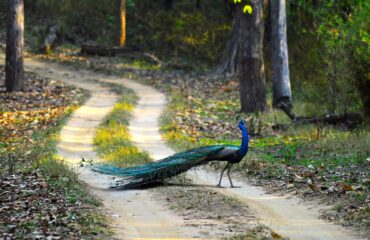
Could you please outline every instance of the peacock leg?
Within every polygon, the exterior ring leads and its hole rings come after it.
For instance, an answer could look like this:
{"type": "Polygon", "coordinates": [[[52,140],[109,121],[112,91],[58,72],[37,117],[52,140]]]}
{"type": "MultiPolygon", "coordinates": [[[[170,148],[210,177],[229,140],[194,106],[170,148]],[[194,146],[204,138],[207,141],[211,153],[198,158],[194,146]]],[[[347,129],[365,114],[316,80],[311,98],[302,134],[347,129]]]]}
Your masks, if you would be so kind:
{"type": "Polygon", "coordinates": [[[225,167],[221,172],[220,180],[219,181],[218,185],[215,186],[221,187],[221,183],[223,175],[226,169],[228,168],[230,163],[228,162],[225,167]]]}
{"type": "Polygon", "coordinates": [[[233,164],[230,164],[227,170],[227,175],[229,179],[231,187],[234,187],[233,183],[230,176],[230,172],[232,165],[233,164]]]}
{"type": "Polygon", "coordinates": [[[227,170],[227,175],[229,179],[231,187],[232,188],[240,188],[240,186],[234,186],[230,176],[230,171],[233,164],[230,164],[229,168],[227,170]]]}

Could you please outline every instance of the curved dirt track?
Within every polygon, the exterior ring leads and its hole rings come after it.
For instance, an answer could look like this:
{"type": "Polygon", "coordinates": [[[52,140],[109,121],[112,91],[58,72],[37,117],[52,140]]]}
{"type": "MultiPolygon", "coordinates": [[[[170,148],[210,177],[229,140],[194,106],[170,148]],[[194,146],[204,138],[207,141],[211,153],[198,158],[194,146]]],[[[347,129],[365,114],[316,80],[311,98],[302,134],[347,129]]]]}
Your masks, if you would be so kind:
{"type": "MultiPolygon", "coordinates": [[[[112,178],[104,175],[95,173],[88,169],[79,167],[80,162],[82,158],[97,160],[98,158],[94,150],[93,141],[95,130],[107,114],[112,110],[115,103],[119,98],[108,89],[91,80],[108,81],[122,84],[119,79],[111,78],[91,72],[85,71],[77,71],[54,64],[48,64],[29,59],[26,62],[27,69],[37,73],[42,76],[72,84],[90,91],[90,99],[74,113],[61,131],[60,137],[60,141],[57,147],[58,153],[64,160],[74,167],[79,174],[79,178],[90,186],[92,193],[99,197],[103,201],[104,208],[111,220],[116,239],[190,239],[198,234],[194,228],[186,227],[180,218],[170,212],[153,199],[151,192],[146,190],[118,191],[107,190],[112,178]]],[[[141,87],[130,81],[126,83],[129,86],[141,87]]],[[[145,108],[148,106],[141,106],[145,108]]]]}
{"type": "MultiPolygon", "coordinates": [[[[111,191],[107,190],[108,185],[112,178],[78,167],[81,158],[97,160],[97,156],[93,149],[92,139],[96,128],[112,108],[118,98],[107,89],[96,83],[85,81],[89,80],[95,80],[118,83],[134,90],[139,98],[129,129],[135,144],[142,149],[148,151],[155,160],[174,153],[172,149],[168,148],[162,139],[159,130],[158,119],[166,103],[165,95],[150,87],[129,80],[109,77],[86,71],[76,71],[62,67],[56,64],[47,64],[28,59],[26,63],[27,68],[43,76],[62,81],[87,89],[91,92],[91,97],[80,109],[76,111],[61,132],[61,139],[58,149],[59,154],[71,164],[75,165],[81,179],[90,185],[93,192],[103,200],[105,210],[110,214],[118,238],[127,239],[187,239],[198,236],[197,230],[184,227],[183,221],[153,200],[150,191],[143,190],[137,191],[111,191]]],[[[222,193],[238,197],[252,208],[264,224],[272,228],[275,232],[292,239],[356,239],[354,236],[340,227],[319,219],[319,213],[317,208],[310,208],[299,203],[296,198],[280,197],[264,193],[260,188],[251,186],[241,181],[234,181],[240,188],[223,188],[219,189],[222,193]]],[[[204,184],[216,184],[218,175],[202,170],[198,170],[188,173],[196,182],[204,184]]],[[[224,179],[223,185],[228,186],[228,182],[224,179]]]]}

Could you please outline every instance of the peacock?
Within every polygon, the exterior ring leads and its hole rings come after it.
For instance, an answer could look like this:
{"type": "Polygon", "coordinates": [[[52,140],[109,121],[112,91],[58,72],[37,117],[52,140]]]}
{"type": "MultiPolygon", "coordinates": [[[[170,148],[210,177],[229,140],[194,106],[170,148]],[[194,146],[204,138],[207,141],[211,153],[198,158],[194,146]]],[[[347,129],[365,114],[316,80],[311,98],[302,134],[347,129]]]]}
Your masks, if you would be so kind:
{"type": "Polygon", "coordinates": [[[240,120],[238,126],[242,133],[242,142],[240,146],[228,145],[216,145],[200,147],[177,153],[160,160],[139,166],[126,168],[120,168],[107,164],[96,164],[91,166],[92,170],[100,173],[123,177],[112,187],[127,188],[135,188],[151,184],[160,182],[165,179],[175,176],[188,170],[193,167],[206,164],[212,161],[223,161],[227,162],[226,166],[222,169],[220,178],[218,183],[216,186],[221,187],[221,183],[224,172],[227,171],[227,175],[230,182],[231,187],[234,187],[230,174],[230,171],[234,163],[239,163],[247,153],[249,140],[246,124],[244,120],[240,120]]]}

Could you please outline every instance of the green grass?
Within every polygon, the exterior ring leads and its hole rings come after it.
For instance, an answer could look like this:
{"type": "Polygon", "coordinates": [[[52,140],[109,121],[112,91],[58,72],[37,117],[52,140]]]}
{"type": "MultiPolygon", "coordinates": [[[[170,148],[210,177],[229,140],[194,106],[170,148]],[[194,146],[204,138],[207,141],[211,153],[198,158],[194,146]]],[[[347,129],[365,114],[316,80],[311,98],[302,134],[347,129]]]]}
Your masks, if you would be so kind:
{"type": "Polygon", "coordinates": [[[129,120],[137,98],[131,90],[121,87],[120,90],[123,96],[119,102],[115,104],[113,111],[106,117],[104,121],[98,129],[94,138],[94,143],[96,146],[97,151],[100,157],[105,161],[120,167],[128,167],[142,164],[151,161],[148,153],[140,151],[137,147],[132,144],[128,129],[129,120]]]}
{"type": "MultiPolygon", "coordinates": [[[[354,130],[343,130],[337,127],[310,125],[292,125],[285,131],[275,131],[271,129],[272,125],[278,123],[286,124],[288,120],[281,111],[271,110],[265,113],[252,116],[247,116],[249,132],[260,133],[263,137],[250,137],[250,150],[246,158],[237,168],[249,174],[253,174],[253,166],[261,165],[271,172],[272,176],[281,175],[280,166],[302,166],[316,169],[321,166],[329,170],[338,168],[350,168],[354,166],[366,166],[369,153],[368,146],[370,146],[370,132],[368,126],[361,126],[354,130]]],[[[162,117],[162,134],[172,147],[178,150],[182,150],[201,145],[227,144],[240,145],[240,136],[233,137],[228,134],[224,136],[206,132],[191,132],[192,128],[186,128],[193,125],[193,119],[198,118],[200,122],[210,120],[220,123],[226,122],[236,125],[226,112],[230,110],[235,111],[237,106],[226,101],[207,99],[197,99],[190,102],[178,92],[172,91],[171,101],[162,117]],[[187,116],[190,107],[193,115],[187,116]],[[179,120],[186,123],[179,124],[179,120]]],[[[254,172],[262,171],[259,166],[254,172]]],[[[297,107],[299,113],[304,110],[297,107]]]]}

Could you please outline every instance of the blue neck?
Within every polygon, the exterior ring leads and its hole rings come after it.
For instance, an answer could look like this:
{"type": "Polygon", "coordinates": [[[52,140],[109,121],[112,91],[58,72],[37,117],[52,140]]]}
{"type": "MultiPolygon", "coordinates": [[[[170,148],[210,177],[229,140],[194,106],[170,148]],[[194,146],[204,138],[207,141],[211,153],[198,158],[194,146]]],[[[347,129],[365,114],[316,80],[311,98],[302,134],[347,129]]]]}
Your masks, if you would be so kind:
{"type": "Polygon", "coordinates": [[[247,130],[245,126],[243,125],[241,126],[242,136],[242,142],[240,147],[238,151],[237,150],[237,155],[240,157],[244,157],[248,151],[248,147],[249,139],[247,130]]]}

